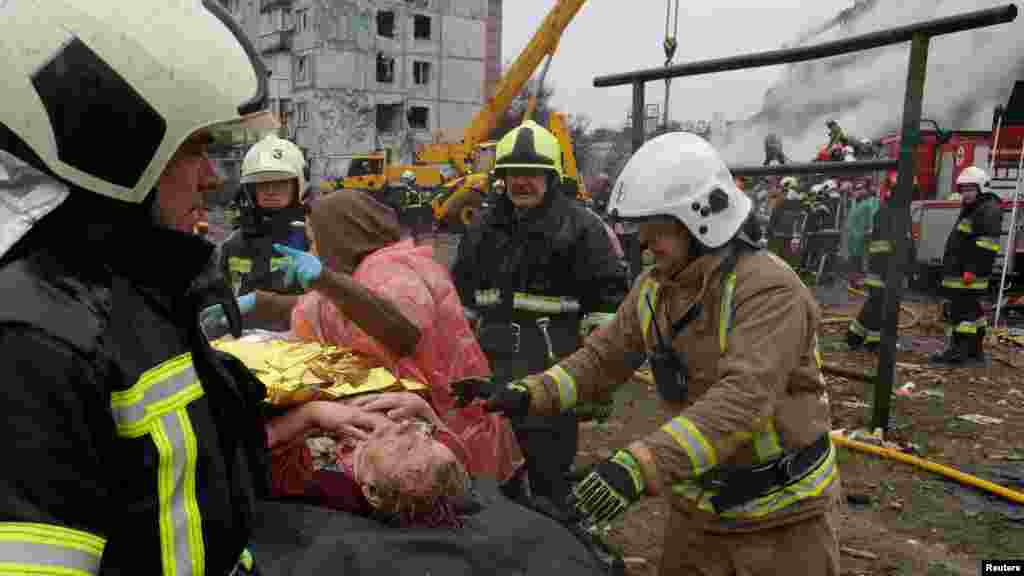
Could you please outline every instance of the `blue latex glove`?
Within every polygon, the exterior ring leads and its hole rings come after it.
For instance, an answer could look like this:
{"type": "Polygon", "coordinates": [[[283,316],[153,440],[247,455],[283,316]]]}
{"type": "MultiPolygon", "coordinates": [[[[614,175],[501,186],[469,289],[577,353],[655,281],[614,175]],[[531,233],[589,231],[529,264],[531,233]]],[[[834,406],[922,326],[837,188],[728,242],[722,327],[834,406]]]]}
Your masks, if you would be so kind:
{"type": "Polygon", "coordinates": [[[308,290],[312,284],[321,276],[323,269],[321,261],[316,257],[308,253],[279,244],[274,244],[273,248],[278,254],[290,257],[285,269],[285,276],[284,281],[286,286],[290,286],[297,281],[303,288],[308,290]]]}
{"type": "MultiPolygon", "coordinates": [[[[226,328],[228,327],[228,321],[224,310],[222,304],[217,304],[203,309],[200,313],[200,323],[204,326],[220,326],[226,328]]],[[[240,312],[243,316],[252,311],[256,303],[256,298],[255,293],[249,293],[238,298],[237,301],[240,312]]]]}
{"type": "Polygon", "coordinates": [[[603,524],[613,520],[640,498],[644,491],[644,482],[639,463],[627,450],[619,450],[609,459],[600,463],[578,484],[574,487],[569,497],[569,504],[583,517],[595,524],[603,524]]]}

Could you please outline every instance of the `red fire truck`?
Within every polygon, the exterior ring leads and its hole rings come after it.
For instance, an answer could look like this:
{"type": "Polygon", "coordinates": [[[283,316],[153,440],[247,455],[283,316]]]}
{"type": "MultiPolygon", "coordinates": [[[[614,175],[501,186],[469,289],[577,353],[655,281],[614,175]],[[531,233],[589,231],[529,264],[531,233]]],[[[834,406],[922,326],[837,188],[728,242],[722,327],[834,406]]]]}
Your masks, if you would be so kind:
{"type": "MultiPolygon", "coordinates": [[[[992,179],[992,186],[1003,198],[1004,218],[1001,254],[996,263],[996,274],[1002,274],[1004,258],[1009,257],[1007,276],[1019,278],[1024,274],[1024,192],[1017,201],[1016,222],[1012,222],[1022,143],[1024,139],[1024,81],[1018,81],[1015,85],[1007,106],[995,109],[992,131],[942,130],[933,121],[930,128],[922,128],[922,141],[919,145],[915,180],[918,185],[911,206],[912,236],[914,241],[917,267],[915,275],[924,287],[933,287],[938,283],[945,243],[961,209],[961,202],[951,197],[955,190],[955,182],[961,171],[969,166],[977,166],[987,171],[992,179]],[[1012,248],[1008,246],[1011,224],[1015,229],[1012,248]],[[994,144],[997,148],[996,153],[991,152],[994,144]]],[[[887,157],[895,159],[899,157],[899,135],[893,134],[881,139],[887,157]]]]}

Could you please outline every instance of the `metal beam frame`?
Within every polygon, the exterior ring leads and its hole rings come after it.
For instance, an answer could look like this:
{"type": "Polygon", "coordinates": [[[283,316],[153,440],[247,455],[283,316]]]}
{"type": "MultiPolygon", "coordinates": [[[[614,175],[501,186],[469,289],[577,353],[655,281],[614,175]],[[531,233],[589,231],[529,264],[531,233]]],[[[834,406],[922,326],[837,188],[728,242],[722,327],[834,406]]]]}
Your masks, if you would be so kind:
{"type": "MultiPolygon", "coordinates": [[[[595,78],[593,85],[597,87],[633,85],[632,147],[634,152],[641,147],[646,139],[644,120],[645,83],[650,81],[807,61],[907,42],[911,43],[901,133],[896,190],[884,208],[882,223],[884,236],[895,248],[885,273],[884,325],[874,395],[872,428],[888,429],[891,396],[895,375],[895,359],[899,313],[909,246],[910,206],[916,162],[916,148],[920,141],[920,125],[930,37],[1001,24],[1015,20],[1018,11],[1015,4],[961,14],[807,47],[772,51],[673,66],[654,68],[595,78]]],[[[800,173],[824,173],[857,172],[893,169],[892,160],[863,162],[832,162],[761,167],[753,166],[734,168],[735,176],[752,176],[800,173]]]]}

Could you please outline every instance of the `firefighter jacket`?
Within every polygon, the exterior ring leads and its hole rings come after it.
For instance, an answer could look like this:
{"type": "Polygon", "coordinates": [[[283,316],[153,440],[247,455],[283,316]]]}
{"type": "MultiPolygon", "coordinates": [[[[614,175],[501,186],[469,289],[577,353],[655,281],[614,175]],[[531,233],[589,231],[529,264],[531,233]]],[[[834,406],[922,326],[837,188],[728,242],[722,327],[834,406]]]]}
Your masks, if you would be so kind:
{"type": "Polygon", "coordinates": [[[964,205],[946,242],[943,260],[943,288],[958,290],[983,291],[988,289],[989,277],[993,270],[995,259],[1000,251],[1000,241],[1003,215],[1000,198],[995,194],[984,192],[978,195],[974,203],[964,205]],[[964,285],[962,276],[966,272],[972,272],[977,278],[970,286],[964,285]]]}
{"type": "Polygon", "coordinates": [[[0,285],[6,304],[0,308],[0,371],[4,376],[5,401],[0,426],[8,463],[0,481],[0,531],[5,545],[0,552],[0,563],[17,573],[103,575],[154,574],[228,574],[236,564],[250,536],[255,498],[267,488],[264,425],[258,410],[266,391],[237,360],[213,351],[199,329],[198,315],[208,283],[197,276],[210,266],[214,246],[197,236],[122,223],[146,218],[139,207],[122,208],[89,192],[74,190],[65,204],[41,221],[0,262],[0,285]],[[90,202],[105,206],[89,212],[90,202]]]}
{"type": "Polygon", "coordinates": [[[738,258],[734,271],[722,279],[723,251],[699,257],[684,269],[666,273],[656,268],[642,276],[619,308],[613,321],[589,337],[583,348],[544,373],[526,380],[531,392],[531,409],[542,415],[610,395],[615,387],[631,378],[632,368],[621,361],[627,354],[654,350],[656,340],[648,297],[662,335],[694,305],[700,306],[696,319],[672,340],[671,347],[688,359],[689,396],[685,402],[668,405],[676,415],[643,441],[652,453],[662,484],[658,492],[669,495],[670,503],[687,511],[709,532],[754,531],[822,514],[836,494],[838,478],[834,446],[829,446],[826,457],[799,482],[717,515],[710,501],[715,492],[702,489],[696,478],[717,467],[751,466],[810,445],[830,431],[829,402],[816,339],[821,315],[813,296],[792,269],[768,251],[747,252],[738,258]]]}
{"type": "Polygon", "coordinates": [[[463,305],[488,318],[500,321],[512,316],[517,308],[539,313],[560,313],[575,300],[581,316],[596,312],[613,313],[628,290],[628,279],[601,219],[577,202],[549,189],[542,204],[519,217],[507,196],[501,196],[493,210],[487,213],[479,224],[470,228],[460,242],[457,259],[453,268],[453,277],[463,305]]]}
{"type": "MultiPolygon", "coordinates": [[[[302,214],[292,209],[285,209],[271,218],[267,218],[259,224],[244,225],[233,233],[218,249],[219,266],[224,277],[229,279],[235,292],[239,296],[258,290],[284,294],[302,294],[300,286],[285,287],[284,272],[288,257],[275,253],[273,244],[283,244],[299,250],[308,251],[308,244],[304,230],[291,225],[292,221],[302,221],[302,214]]],[[[244,328],[249,329],[263,329],[277,331],[288,331],[288,322],[257,322],[243,318],[244,328]]]]}

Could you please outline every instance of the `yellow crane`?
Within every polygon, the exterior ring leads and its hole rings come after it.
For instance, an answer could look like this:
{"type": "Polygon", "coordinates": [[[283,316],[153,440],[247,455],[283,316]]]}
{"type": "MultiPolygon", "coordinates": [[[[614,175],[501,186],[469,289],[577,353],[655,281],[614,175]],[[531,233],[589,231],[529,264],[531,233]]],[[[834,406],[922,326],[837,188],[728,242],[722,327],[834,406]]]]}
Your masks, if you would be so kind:
{"type": "MultiPolygon", "coordinates": [[[[587,0],[557,0],[529,42],[498,83],[494,95],[474,117],[464,131],[462,140],[455,143],[435,143],[422,145],[417,152],[415,163],[410,165],[391,164],[387,154],[383,152],[354,156],[349,176],[343,179],[342,187],[377,191],[397,181],[403,171],[412,170],[417,175],[417,184],[424,186],[440,186],[440,192],[432,203],[435,219],[444,224],[466,224],[471,220],[489,186],[490,173],[494,162],[494,143],[486,141],[515,98],[520,93],[544,58],[553,54],[565,29],[583,6],[587,0]],[[445,165],[454,170],[455,177],[445,182],[441,169],[445,165]],[[357,174],[351,171],[358,167],[357,174]]],[[[568,135],[563,117],[562,131],[568,135]]]]}

